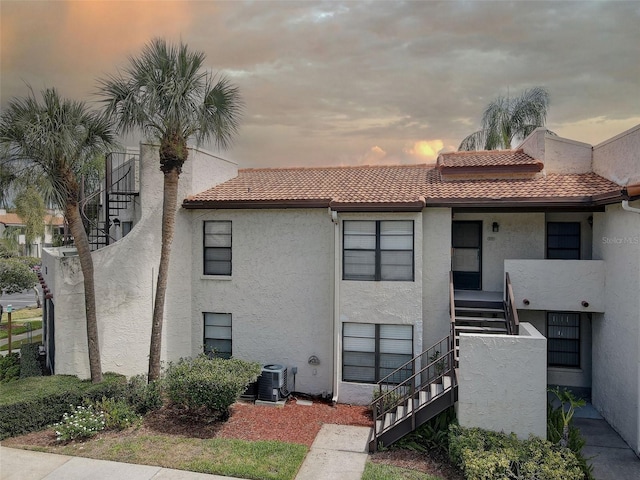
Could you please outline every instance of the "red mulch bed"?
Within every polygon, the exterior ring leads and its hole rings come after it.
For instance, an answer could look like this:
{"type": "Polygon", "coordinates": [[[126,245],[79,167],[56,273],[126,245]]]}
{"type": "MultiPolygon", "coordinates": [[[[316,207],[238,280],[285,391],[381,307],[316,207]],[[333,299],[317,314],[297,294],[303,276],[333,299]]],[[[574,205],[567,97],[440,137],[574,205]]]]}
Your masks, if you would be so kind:
{"type": "MultiPolygon", "coordinates": [[[[232,438],[246,440],[274,440],[311,446],[322,425],[326,423],[372,427],[371,414],[367,407],[339,404],[332,406],[326,402],[314,399],[312,405],[305,405],[292,398],[283,407],[263,406],[240,402],[233,405],[230,418],[226,422],[216,421],[205,422],[203,418],[190,415],[179,409],[166,407],[146,415],[142,427],[124,432],[104,432],[93,438],[123,435],[163,434],[195,438],[232,438]]],[[[439,476],[448,480],[459,480],[463,479],[459,472],[450,466],[444,457],[437,455],[430,455],[403,450],[392,449],[377,453],[371,457],[372,462],[389,464],[417,470],[439,476]]],[[[2,444],[7,447],[36,446],[52,447],[58,445],[53,430],[49,429],[3,440],[2,444]]]]}

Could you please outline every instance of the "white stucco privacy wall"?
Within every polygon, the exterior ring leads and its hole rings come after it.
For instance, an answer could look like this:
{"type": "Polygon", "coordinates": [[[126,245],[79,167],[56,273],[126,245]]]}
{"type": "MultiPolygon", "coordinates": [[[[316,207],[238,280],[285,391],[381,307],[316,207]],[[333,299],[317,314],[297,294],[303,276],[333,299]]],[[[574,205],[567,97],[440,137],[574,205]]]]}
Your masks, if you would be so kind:
{"type": "Polygon", "coordinates": [[[573,174],[586,173],[592,171],[592,149],[591,145],[550,134],[545,127],[540,127],[533,132],[516,148],[521,148],[523,152],[535,159],[544,162],[544,173],[552,173],[573,174]]]}
{"type": "Polygon", "coordinates": [[[234,357],[266,364],[281,364],[288,368],[289,390],[293,389],[293,376],[291,367],[296,367],[295,391],[316,395],[331,393],[333,373],[333,255],[334,229],[330,214],[324,209],[267,209],[263,210],[189,210],[193,227],[193,236],[190,248],[194,253],[189,271],[192,284],[191,347],[194,353],[201,352],[204,339],[203,312],[230,313],[232,321],[232,353],[234,357]],[[215,276],[203,275],[203,221],[232,221],[232,276],[215,276]],[[308,362],[313,355],[320,363],[308,362]]]}
{"type": "MultiPolygon", "coordinates": [[[[157,148],[142,144],[140,161],[141,175],[140,193],[141,219],[129,234],[114,244],[92,253],[94,265],[99,336],[103,371],[113,371],[129,375],[144,373],[147,369],[151,319],[160,250],[163,179],[159,166],[157,148]]],[[[57,257],[54,249],[45,261],[45,279],[52,288],[55,311],[56,373],[89,377],[82,275],[77,257],[57,257]]],[[[163,360],[171,360],[191,353],[190,331],[176,324],[190,324],[191,309],[189,269],[184,267],[184,252],[190,268],[190,248],[176,254],[185,243],[191,245],[190,229],[184,218],[186,214],[179,207],[170,268],[163,340],[163,360]]],[[[190,149],[190,156],[181,174],[178,199],[202,189],[203,177],[207,177],[209,187],[236,174],[235,165],[200,151],[190,149]],[[211,162],[207,168],[198,170],[197,181],[192,173],[194,166],[206,160],[211,162]]]]}
{"type": "Polygon", "coordinates": [[[514,292],[516,308],[521,309],[560,311],[593,312],[603,312],[605,307],[605,262],[597,260],[512,260],[506,259],[504,263],[504,271],[509,273],[514,292]]]}
{"type": "MultiPolygon", "coordinates": [[[[640,299],[637,289],[640,284],[640,214],[624,211],[619,204],[607,206],[606,213],[594,213],[594,238],[593,249],[594,257],[606,261],[605,296],[605,313],[594,316],[593,325],[593,374],[592,400],[593,404],[634,450],[636,454],[640,454],[640,299]]],[[[640,201],[630,204],[640,209],[640,201]]]]}
{"type": "Polygon", "coordinates": [[[623,186],[640,183],[640,124],[618,135],[595,146],[593,152],[593,166],[594,172],[623,186]]]}
{"type": "Polygon", "coordinates": [[[546,439],[546,407],[547,403],[546,360],[546,339],[529,323],[521,323],[519,336],[460,334],[460,354],[458,376],[458,395],[457,414],[460,425],[467,427],[477,427],[500,432],[515,433],[520,439],[526,439],[531,434],[546,439]]]}

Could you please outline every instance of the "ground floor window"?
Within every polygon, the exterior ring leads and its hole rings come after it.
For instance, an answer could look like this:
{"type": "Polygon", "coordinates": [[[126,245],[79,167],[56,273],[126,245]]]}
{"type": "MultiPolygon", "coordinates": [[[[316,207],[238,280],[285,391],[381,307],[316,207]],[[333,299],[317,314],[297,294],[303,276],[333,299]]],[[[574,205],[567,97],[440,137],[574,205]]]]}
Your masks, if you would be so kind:
{"type": "Polygon", "coordinates": [[[231,314],[227,313],[214,313],[204,312],[204,350],[206,355],[229,359],[232,355],[232,321],[231,314]]]}
{"type": "MultiPolygon", "coordinates": [[[[413,327],[409,325],[397,325],[350,323],[343,323],[343,380],[351,382],[374,383],[390,374],[413,357],[413,327]]],[[[405,379],[408,372],[391,380],[397,383],[405,379]]]]}
{"type": "Polygon", "coordinates": [[[553,367],[559,367],[580,368],[580,313],[554,312],[547,312],[547,336],[548,366],[553,367]]]}

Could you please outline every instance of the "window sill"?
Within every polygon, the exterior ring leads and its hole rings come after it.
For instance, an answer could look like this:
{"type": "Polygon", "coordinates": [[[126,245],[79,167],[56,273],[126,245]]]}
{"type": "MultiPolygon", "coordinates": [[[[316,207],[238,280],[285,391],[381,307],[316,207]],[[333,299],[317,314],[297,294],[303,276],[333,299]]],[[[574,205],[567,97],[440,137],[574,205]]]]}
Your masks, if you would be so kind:
{"type": "Polygon", "coordinates": [[[548,371],[557,372],[565,372],[578,373],[582,373],[583,369],[580,367],[572,367],[548,366],[547,369],[548,371]]]}
{"type": "Polygon", "coordinates": [[[222,275],[201,275],[200,279],[205,280],[213,280],[230,281],[232,280],[232,276],[222,275]]]}

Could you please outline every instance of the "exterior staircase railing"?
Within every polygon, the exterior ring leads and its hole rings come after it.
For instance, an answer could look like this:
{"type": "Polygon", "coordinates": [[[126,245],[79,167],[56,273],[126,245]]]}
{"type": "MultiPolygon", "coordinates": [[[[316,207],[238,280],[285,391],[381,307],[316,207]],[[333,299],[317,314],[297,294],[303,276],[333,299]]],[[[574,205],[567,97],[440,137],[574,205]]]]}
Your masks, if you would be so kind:
{"type": "Polygon", "coordinates": [[[519,320],[514,298],[513,290],[508,271],[505,274],[505,288],[504,295],[505,315],[507,322],[508,335],[519,335],[519,320]]]}
{"type": "Polygon", "coordinates": [[[134,197],[139,194],[137,172],[138,154],[113,152],[106,156],[104,188],[86,195],[82,202],[81,212],[92,250],[99,249],[112,243],[117,239],[109,233],[114,220],[121,211],[128,208],[134,197]]]}

